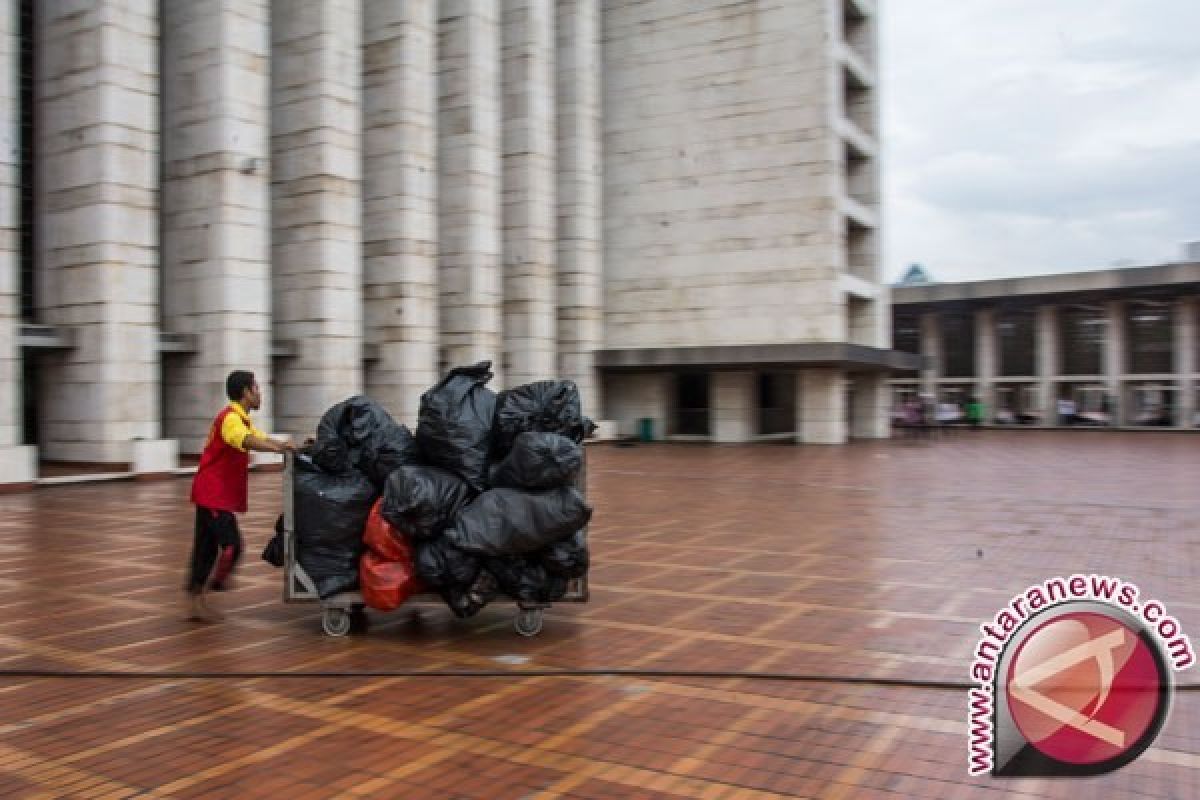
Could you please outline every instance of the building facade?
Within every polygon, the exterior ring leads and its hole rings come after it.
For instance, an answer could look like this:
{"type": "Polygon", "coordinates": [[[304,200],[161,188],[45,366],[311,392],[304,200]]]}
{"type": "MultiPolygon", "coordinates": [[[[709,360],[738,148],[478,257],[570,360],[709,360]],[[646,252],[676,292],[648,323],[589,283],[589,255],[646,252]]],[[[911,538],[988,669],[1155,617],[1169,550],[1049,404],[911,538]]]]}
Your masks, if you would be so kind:
{"type": "Polygon", "coordinates": [[[924,368],[892,378],[893,407],[899,409],[907,399],[922,393],[953,409],[975,397],[984,403],[986,424],[1030,426],[1200,428],[1200,332],[1196,323],[1200,299],[1200,261],[1153,266],[978,282],[893,287],[893,335],[896,348],[925,356],[924,368]]]}
{"type": "Polygon", "coordinates": [[[0,442],[1,484],[30,480],[39,460],[131,465],[134,471],[165,469],[202,446],[228,370],[252,368],[268,391],[260,422],[275,432],[307,435],[324,409],[351,393],[366,392],[411,424],[421,392],[451,365],[492,359],[498,388],[555,376],[576,380],[590,416],[615,420],[620,429],[734,442],[775,434],[813,443],[886,435],[887,371],[911,362],[889,349],[887,291],[880,283],[875,11],[871,0],[690,0],[0,0],[0,442]]]}

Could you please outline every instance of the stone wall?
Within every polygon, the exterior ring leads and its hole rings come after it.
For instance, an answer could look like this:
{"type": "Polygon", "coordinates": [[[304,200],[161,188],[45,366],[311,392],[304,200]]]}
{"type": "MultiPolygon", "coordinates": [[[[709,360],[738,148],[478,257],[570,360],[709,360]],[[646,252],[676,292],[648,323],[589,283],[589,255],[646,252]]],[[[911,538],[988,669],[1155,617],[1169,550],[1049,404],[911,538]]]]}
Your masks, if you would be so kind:
{"type": "Polygon", "coordinates": [[[833,3],[729,3],[722,0],[615,0],[604,7],[605,331],[608,348],[837,340],[846,328],[835,282],[844,261],[837,196],[841,183],[842,147],[834,132],[836,65],[832,60],[833,3]]]}

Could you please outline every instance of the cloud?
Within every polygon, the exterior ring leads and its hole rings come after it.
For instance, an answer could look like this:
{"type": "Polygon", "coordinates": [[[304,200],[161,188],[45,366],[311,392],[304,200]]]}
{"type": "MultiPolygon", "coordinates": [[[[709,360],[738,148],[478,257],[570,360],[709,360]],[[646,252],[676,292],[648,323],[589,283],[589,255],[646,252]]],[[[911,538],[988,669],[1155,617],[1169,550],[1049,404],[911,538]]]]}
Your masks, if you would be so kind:
{"type": "Polygon", "coordinates": [[[911,261],[924,263],[939,280],[960,280],[1102,268],[1122,259],[1149,264],[1177,257],[1182,240],[1200,239],[1200,52],[1191,35],[1200,25],[1200,4],[1189,0],[1162,0],[1149,4],[1132,0],[971,0],[906,0],[881,4],[885,229],[885,273],[897,277],[911,261]]]}

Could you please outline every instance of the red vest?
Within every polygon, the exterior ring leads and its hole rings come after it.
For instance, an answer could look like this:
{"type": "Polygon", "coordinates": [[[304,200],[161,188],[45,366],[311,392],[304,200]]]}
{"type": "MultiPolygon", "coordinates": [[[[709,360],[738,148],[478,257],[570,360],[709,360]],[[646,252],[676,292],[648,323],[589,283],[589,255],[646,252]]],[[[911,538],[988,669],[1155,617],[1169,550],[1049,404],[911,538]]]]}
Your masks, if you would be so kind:
{"type": "Polygon", "coordinates": [[[247,511],[249,454],[227,444],[221,436],[221,428],[227,414],[238,413],[230,406],[222,410],[215,418],[191,487],[191,502],[208,509],[243,513],[247,511]]]}

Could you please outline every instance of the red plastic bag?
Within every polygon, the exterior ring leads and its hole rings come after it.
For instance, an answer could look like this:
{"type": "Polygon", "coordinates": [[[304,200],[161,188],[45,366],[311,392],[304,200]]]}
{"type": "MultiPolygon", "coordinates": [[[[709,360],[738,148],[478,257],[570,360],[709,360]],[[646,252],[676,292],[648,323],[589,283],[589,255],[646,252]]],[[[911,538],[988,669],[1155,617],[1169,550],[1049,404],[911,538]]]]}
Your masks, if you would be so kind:
{"type": "Polygon", "coordinates": [[[382,516],[381,512],[383,501],[382,496],[372,507],[367,520],[363,538],[365,546],[379,557],[381,561],[392,562],[406,561],[412,564],[413,557],[405,535],[382,516]]]}
{"type": "Polygon", "coordinates": [[[369,607],[383,611],[392,611],[421,589],[411,557],[401,561],[391,562],[386,561],[372,551],[367,551],[361,558],[359,567],[360,587],[364,602],[369,607]]]}
{"type": "Polygon", "coordinates": [[[364,533],[364,542],[368,549],[361,558],[359,565],[360,588],[366,605],[377,610],[389,611],[398,607],[408,598],[422,590],[415,568],[413,551],[405,535],[381,516],[382,498],[375,503],[370,512],[364,533]]]}

